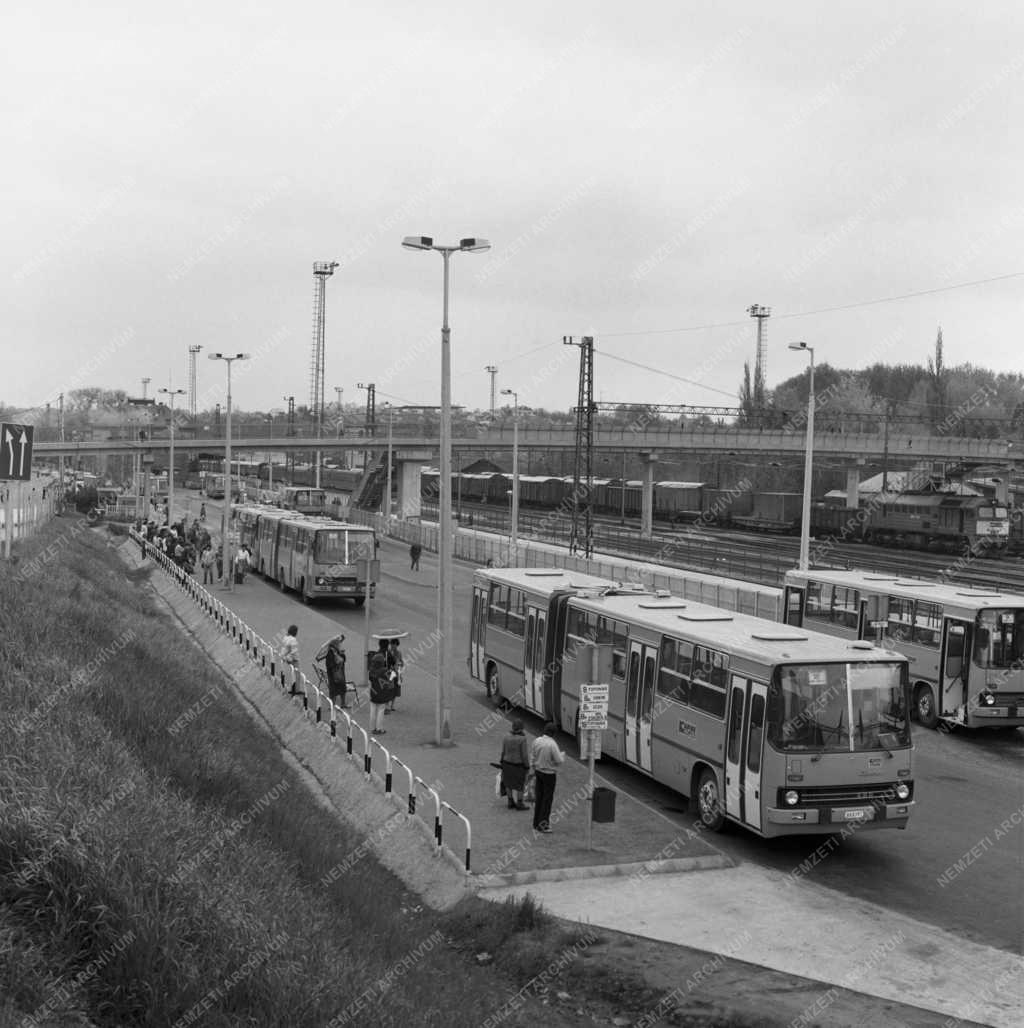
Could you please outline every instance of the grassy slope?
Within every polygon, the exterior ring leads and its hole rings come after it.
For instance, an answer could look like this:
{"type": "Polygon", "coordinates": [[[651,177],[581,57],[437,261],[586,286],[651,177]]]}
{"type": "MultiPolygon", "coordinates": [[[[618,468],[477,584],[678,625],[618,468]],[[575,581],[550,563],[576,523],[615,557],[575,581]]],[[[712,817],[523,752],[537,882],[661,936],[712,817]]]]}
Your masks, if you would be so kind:
{"type": "MultiPolygon", "coordinates": [[[[517,986],[492,968],[475,967],[472,936],[466,953],[447,944],[454,922],[419,910],[419,903],[370,856],[358,861],[327,888],[318,880],[350,855],[362,839],[330,820],[305,792],[270,739],[254,731],[220,674],[149,601],[96,533],[83,533],[46,568],[17,582],[8,566],[0,571],[0,1020],[33,1013],[39,1023],[263,1025],[371,1024],[436,1025],[481,1023],[517,986]],[[185,730],[174,736],[167,729],[192,703],[209,704],[185,730]],[[352,1006],[361,995],[371,1014],[352,1006]]],[[[514,970],[535,974],[573,940],[548,928],[542,944],[523,947],[514,970]]],[[[487,925],[495,943],[533,920],[511,910],[487,925]]],[[[65,520],[25,546],[20,568],[68,526],[65,520]]],[[[528,1011],[511,1012],[502,1024],[535,1022],[528,1011]]],[[[564,972],[572,981],[576,960],[564,972]]]]}

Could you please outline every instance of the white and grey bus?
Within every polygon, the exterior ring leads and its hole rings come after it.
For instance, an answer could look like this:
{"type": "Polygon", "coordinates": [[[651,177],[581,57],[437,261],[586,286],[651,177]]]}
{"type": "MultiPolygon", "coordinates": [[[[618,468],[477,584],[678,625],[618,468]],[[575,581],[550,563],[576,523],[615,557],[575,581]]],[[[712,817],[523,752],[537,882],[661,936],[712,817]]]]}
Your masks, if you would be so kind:
{"type": "Polygon", "coordinates": [[[474,635],[471,644],[471,672],[501,698],[516,699],[500,683],[509,674],[526,707],[577,735],[582,683],[597,682],[609,684],[608,727],[601,740],[603,753],[693,799],[702,822],[715,831],[732,820],[763,836],[838,832],[851,823],[864,828],[906,828],[913,804],[908,663],[905,657],[859,640],[845,640],[665,595],[599,587],[551,589],[542,623],[527,590],[508,576],[521,572],[478,571],[474,589],[474,635]],[[531,605],[534,609],[534,643],[517,630],[520,616],[528,625],[531,605]],[[508,632],[510,613],[517,628],[508,632]]]}
{"type": "Polygon", "coordinates": [[[787,572],[784,603],[787,623],[833,634],[848,639],[879,639],[911,658],[911,694],[918,719],[925,727],[935,727],[941,722],[960,726],[1015,728],[1024,725],[1024,595],[945,583],[912,580],[884,574],[849,571],[812,570],[787,572]]]}

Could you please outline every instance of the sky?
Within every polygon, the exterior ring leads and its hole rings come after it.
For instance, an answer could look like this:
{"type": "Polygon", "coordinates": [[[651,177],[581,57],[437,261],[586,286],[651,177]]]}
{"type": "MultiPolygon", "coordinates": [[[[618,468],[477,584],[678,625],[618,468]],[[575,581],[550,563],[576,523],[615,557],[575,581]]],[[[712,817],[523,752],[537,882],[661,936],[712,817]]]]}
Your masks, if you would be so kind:
{"type": "Polygon", "coordinates": [[[402,237],[422,234],[446,244],[474,235],[491,240],[491,252],[451,258],[452,402],[481,410],[490,406],[490,364],[523,405],[565,410],[576,402],[579,352],[562,338],[595,338],[595,398],[608,402],[734,405],[745,361],[754,359],[756,327],[746,308],[768,305],[768,387],[803,370],[807,359],[785,345],[803,339],[835,367],[926,361],[942,326],[947,367],[968,361],[1002,371],[1022,371],[1016,334],[1022,312],[1024,8],[1016,3],[655,2],[379,3],[52,3],[4,5],[0,81],[6,156],[0,164],[0,299],[5,331],[0,350],[0,402],[28,409],[84,385],[128,390],[187,387],[188,346],[199,344],[198,407],[224,400],[225,365],[205,360],[210,351],[253,354],[232,376],[235,406],[264,410],[310,399],[314,260],[339,262],[327,286],[325,397],[364,402],[358,383],[375,382],[378,404],[437,404],[440,396],[442,257],[401,249],[402,237]]]}

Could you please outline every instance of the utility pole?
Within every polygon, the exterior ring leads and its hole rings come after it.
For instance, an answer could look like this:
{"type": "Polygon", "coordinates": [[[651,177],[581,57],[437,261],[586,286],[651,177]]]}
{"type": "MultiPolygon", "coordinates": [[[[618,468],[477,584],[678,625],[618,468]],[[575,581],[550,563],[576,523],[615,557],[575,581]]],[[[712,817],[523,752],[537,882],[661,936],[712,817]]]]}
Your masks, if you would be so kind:
{"type": "MultiPolygon", "coordinates": [[[[290,438],[295,436],[295,399],[294,395],[282,397],[288,403],[287,414],[287,436],[290,438]]],[[[289,450],[287,456],[288,476],[289,486],[294,486],[294,470],[295,454],[294,450],[289,450]]]]}
{"type": "Polygon", "coordinates": [[[580,345],[580,361],[578,401],[575,411],[577,416],[573,474],[572,519],[569,547],[570,553],[582,552],[585,557],[591,558],[593,550],[592,504],[591,499],[593,483],[593,417],[595,410],[593,395],[593,337],[582,337],[581,342],[576,344],[573,337],[567,336],[562,338],[565,345],[580,345]]]}
{"type": "MultiPolygon", "coordinates": [[[[58,403],[58,437],[61,444],[65,439],[64,404],[64,393],[60,393],[58,403]]],[[[59,483],[58,498],[59,502],[63,503],[64,491],[64,456],[62,447],[59,457],[59,483]]]]}
{"type": "Polygon", "coordinates": [[[498,367],[493,365],[487,365],[484,370],[489,374],[491,379],[490,384],[490,418],[492,422],[495,416],[496,400],[496,376],[498,371],[498,367]]]}

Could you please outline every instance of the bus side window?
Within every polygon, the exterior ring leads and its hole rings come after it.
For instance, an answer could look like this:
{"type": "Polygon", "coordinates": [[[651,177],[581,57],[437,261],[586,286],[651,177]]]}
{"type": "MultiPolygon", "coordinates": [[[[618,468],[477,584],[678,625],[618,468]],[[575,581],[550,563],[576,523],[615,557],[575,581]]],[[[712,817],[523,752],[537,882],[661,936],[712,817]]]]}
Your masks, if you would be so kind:
{"type": "Polygon", "coordinates": [[[950,678],[957,678],[961,676],[963,668],[963,659],[965,644],[965,632],[962,625],[951,625],[948,631],[945,671],[946,676],[950,678]]]}

